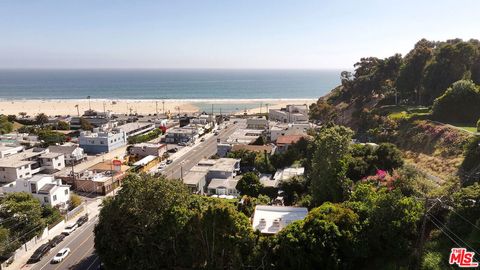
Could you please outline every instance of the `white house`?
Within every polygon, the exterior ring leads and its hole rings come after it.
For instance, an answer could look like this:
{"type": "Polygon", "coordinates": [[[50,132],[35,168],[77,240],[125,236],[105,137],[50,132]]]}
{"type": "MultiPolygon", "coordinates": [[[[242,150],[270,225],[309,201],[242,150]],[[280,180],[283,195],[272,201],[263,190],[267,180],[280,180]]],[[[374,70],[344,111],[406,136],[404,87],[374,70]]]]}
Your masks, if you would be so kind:
{"type": "Polygon", "coordinates": [[[64,155],[65,161],[66,164],[70,165],[79,163],[84,160],[85,156],[84,150],[77,145],[73,144],[69,145],[53,145],[48,147],[49,152],[52,153],[60,153],[64,155]]]}
{"type": "Polygon", "coordinates": [[[277,170],[273,178],[273,179],[279,183],[279,182],[288,180],[296,176],[300,176],[304,175],[305,168],[303,167],[290,167],[286,168],[277,170]]]}
{"type": "Polygon", "coordinates": [[[70,186],[62,184],[60,179],[55,179],[52,175],[39,174],[27,179],[17,179],[16,181],[3,186],[3,190],[5,193],[20,192],[24,192],[32,194],[36,198],[43,204],[47,204],[53,207],[57,206],[61,208],[67,207],[67,203],[70,199],[70,186]]]}
{"type": "Polygon", "coordinates": [[[19,178],[29,178],[36,174],[41,172],[46,173],[51,173],[59,171],[65,167],[64,155],[60,153],[50,153],[48,149],[41,149],[36,148],[32,149],[29,149],[17,154],[0,159],[0,182],[8,183],[14,181],[19,178]]]}
{"type": "Polygon", "coordinates": [[[236,186],[239,180],[232,177],[230,177],[225,179],[221,178],[217,178],[211,179],[211,180],[208,186],[208,194],[213,195],[229,195],[236,196],[240,194],[236,188],[236,186]]]}
{"type": "Polygon", "coordinates": [[[25,149],[24,148],[23,146],[12,146],[4,145],[0,144],[0,158],[8,157],[9,156],[20,153],[21,152],[25,149]]]}
{"type": "Polygon", "coordinates": [[[308,213],[308,209],[303,207],[292,207],[278,206],[260,205],[256,205],[252,225],[254,230],[258,230],[263,234],[275,234],[277,233],[291,223],[295,221],[304,219],[308,213]]]}
{"type": "Polygon", "coordinates": [[[307,122],[308,120],[308,106],[305,104],[301,105],[288,105],[284,108],[278,109],[270,109],[269,112],[269,120],[274,121],[279,121],[285,123],[290,123],[307,122]]]}

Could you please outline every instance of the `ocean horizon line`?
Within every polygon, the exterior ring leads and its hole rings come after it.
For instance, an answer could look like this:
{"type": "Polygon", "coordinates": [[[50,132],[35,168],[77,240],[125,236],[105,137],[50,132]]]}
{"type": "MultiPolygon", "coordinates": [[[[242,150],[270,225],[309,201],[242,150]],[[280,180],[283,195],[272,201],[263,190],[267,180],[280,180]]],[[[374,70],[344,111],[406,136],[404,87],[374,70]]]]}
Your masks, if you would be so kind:
{"type": "Polygon", "coordinates": [[[176,98],[172,99],[166,98],[141,98],[137,99],[131,98],[97,98],[93,99],[83,98],[82,99],[76,98],[27,98],[29,99],[21,98],[0,98],[0,102],[11,102],[45,101],[74,101],[85,102],[89,100],[92,102],[111,101],[123,101],[121,102],[130,101],[138,102],[147,101],[154,101],[177,102],[189,102],[193,103],[214,102],[224,103],[243,102],[260,102],[267,101],[275,102],[296,101],[315,100],[320,97],[307,97],[305,98],[255,98],[249,99],[241,98],[237,99],[237,98],[212,99],[208,98],[202,99],[203,98],[193,99],[188,98],[182,99],[176,98]]]}

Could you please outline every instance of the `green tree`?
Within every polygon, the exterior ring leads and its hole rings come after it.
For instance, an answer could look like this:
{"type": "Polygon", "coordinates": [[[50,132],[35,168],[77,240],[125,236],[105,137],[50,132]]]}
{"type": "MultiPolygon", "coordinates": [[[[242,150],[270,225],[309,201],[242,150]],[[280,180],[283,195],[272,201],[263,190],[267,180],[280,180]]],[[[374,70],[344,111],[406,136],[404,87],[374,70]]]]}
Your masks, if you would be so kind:
{"type": "Polygon", "coordinates": [[[382,265],[386,268],[397,266],[407,266],[415,248],[415,244],[418,238],[418,227],[419,221],[423,214],[423,207],[421,203],[414,198],[404,196],[399,190],[389,191],[385,188],[374,188],[372,184],[360,183],[355,187],[350,199],[346,204],[360,217],[361,231],[357,240],[364,243],[355,251],[368,259],[364,261],[371,268],[382,265]]]}
{"type": "Polygon", "coordinates": [[[12,123],[8,121],[8,117],[5,115],[0,115],[0,134],[4,134],[9,133],[13,130],[13,125],[12,123]]]}
{"type": "Polygon", "coordinates": [[[346,197],[349,188],[350,182],[346,177],[347,165],[347,158],[349,151],[349,146],[353,132],[348,128],[341,126],[334,126],[330,127],[325,127],[320,130],[315,139],[314,153],[310,172],[308,175],[311,185],[311,193],[317,205],[326,201],[337,202],[343,201],[346,197]]]}
{"type": "Polygon", "coordinates": [[[480,88],[471,81],[461,80],[452,84],[443,95],[437,98],[434,103],[432,109],[433,117],[441,121],[463,123],[475,123],[480,117],[480,112],[479,108],[480,100],[480,88]]]}
{"type": "Polygon", "coordinates": [[[310,105],[309,116],[310,120],[314,120],[319,121],[322,123],[328,123],[333,122],[338,113],[335,107],[336,106],[331,105],[323,99],[321,98],[316,101],[317,102],[310,105]]]}
{"type": "Polygon", "coordinates": [[[353,269],[355,265],[354,260],[358,254],[355,249],[358,244],[356,237],[358,225],[358,216],[350,209],[344,207],[340,204],[334,204],[327,202],[321,206],[312,210],[304,220],[298,221],[293,223],[278,233],[274,240],[273,253],[272,259],[276,269],[353,269]]]}
{"type": "Polygon", "coordinates": [[[95,248],[101,259],[107,269],[161,269],[172,268],[178,265],[180,260],[185,254],[180,254],[182,242],[180,235],[184,232],[185,226],[193,214],[189,206],[191,199],[188,189],[179,181],[173,181],[146,175],[130,175],[125,178],[121,189],[116,197],[104,200],[103,207],[99,216],[99,221],[95,228],[95,248]]]}
{"type": "Polygon", "coordinates": [[[62,121],[58,121],[57,126],[58,129],[61,130],[70,130],[70,124],[68,122],[62,121]]]}
{"type": "Polygon", "coordinates": [[[47,115],[43,113],[39,113],[41,114],[36,115],[35,120],[36,124],[43,126],[44,126],[44,124],[48,123],[49,120],[47,115]]]}
{"type": "Polygon", "coordinates": [[[391,172],[394,169],[398,168],[402,166],[404,162],[403,160],[401,151],[393,144],[389,143],[383,143],[375,150],[376,160],[376,165],[378,169],[386,170],[391,172]]]}
{"type": "Polygon", "coordinates": [[[294,176],[293,178],[283,181],[282,180],[279,184],[279,189],[283,191],[284,203],[287,205],[292,205],[296,204],[301,197],[307,192],[307,185],[306,180],[304,176],[294,176]]]}
{"type": "Polygon", "coordinates": [[[236,189],[243,195],[245,195],[253,197],[258,197],[259,193],[263,186],[261,183],[257,174],[253,172],[250,172],[243,174],[242,178],[237,182],[236,189]]]}
{"type": "Polygon", "coordinates": [[[186,241],[186,253],[187,257],[182,264],[189,268],[222,269],[244,269],[248,263],[251,252],[254,246],[254,237],[249,219],[242,213],[238,212],[233,205],[219,199],[212,200],[203,200],[199,210],[196,211],[197,214],[191,219],[184,234],[191,242],[186,241]],[[187,256],[191,256],[190,260],[187,256]]]}
{"type": "Polygon", "coordinates": [[[54,131],[48,128],[43,128],[45,129],[41,129],[36,132],[39,138],[39,139],[43,141],[45,146],[51,145],[60,144],[64,143],[66,140],[66,136],[62,133],[54,131]]]}
{"type": "Polygon", "coordinates": [[[422,39],[416,43],[414,49],[407,54],[400,69],[399,76],[396,81],[396,86],[399,92],[399,99],[407,101],[409,103],[419,104],[419,95],[422,84],[422,80],[425,68],[428,62],[433,56],[434,43],[424,39],[422,39]]]}
{"type": "Polygon", "coordinates": [[[92,131],[93,129],[93,127],[91,123],[86,119],[82,117],[80,117],[80,128],[85,131],[92,131]]]}
{"type": "Polygon", "coordinates": [[[30,194],[22,192],[17,193],[9,193],[2,202],[2,206],[0,209],[0,219],[5,220],[1,225],[7,228],[15,228],[10,231],[10,237],[15,240],[15,244],[20,244],[27,240],[29,240],[45,228],[45,223],[42,217],[42,208],[40,202],[30,194]]]}
{"type": "Polygon", "coordinates": [[[232,158],[241,159],[241,167],[243,168],[247,168],[252,169],[255,167],[256,153],[252,151],[242,149],[242,150],[233,151],[229,153],[228,153],[227,157],[232,158]]]}
{"type": "Polygon", "coordinates": [[[466,79],[470,79],[470,70],[474,61],[478,55],[478,50],[472,43],[455,40],[454,41],[441,44],[437,50],[434,59],[425,69],[425,73],[423,81],[423,86],[424,90],[422,94],[422,104],[430,105],[437,97],[441,96],[448,87],[453,83],[459,80],[466,79]]]}

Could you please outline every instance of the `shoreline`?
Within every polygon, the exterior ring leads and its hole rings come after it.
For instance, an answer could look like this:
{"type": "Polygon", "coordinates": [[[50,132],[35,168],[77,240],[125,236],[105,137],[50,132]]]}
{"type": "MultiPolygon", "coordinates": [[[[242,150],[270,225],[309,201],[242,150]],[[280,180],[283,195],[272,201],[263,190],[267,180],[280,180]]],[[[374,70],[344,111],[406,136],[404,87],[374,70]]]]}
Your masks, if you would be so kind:
{"type": "Polygon", "coordinates": [[[0,114],[13,114],[17,115],[21,112],[26,112],[30,117],[40,113],[44,113],[50,116],[61,115],[74,115],[81,114],[90,108],[99,111],[111,111],[114,113],[134,113],[145,114],[164,113],[163,108],[168,113],[193,113],[198,112],[202,109],[205,110],[205,105],[213,104],[215,111],[215,105],[221,105],[219,110],[227,112],[226,108],[230,108],[230,113],[246,111],[248,113],[257,113],[266,109],[266,105],[270,109],[277,109],[285,106],[289,104],[310,104],[316,101],[316,98],[297,98],[293,99],[287,98],[271,98],[257,99],[89,99],[0,99],[0,114]],[[245,109],[237,105],[245,106],[245,109]],[[247,110],[246,105],[249,105],[247,110]]]}

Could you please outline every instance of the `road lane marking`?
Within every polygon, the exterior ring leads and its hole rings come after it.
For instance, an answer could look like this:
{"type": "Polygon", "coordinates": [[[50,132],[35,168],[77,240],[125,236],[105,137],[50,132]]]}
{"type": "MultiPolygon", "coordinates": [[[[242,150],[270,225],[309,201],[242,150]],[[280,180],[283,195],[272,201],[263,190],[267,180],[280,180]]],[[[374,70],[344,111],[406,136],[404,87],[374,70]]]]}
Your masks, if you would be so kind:
{"type": "MultiPolygon", "coordinates": [[[[98,216],[95,216],[95,218],[91,220],[90,224],[87,223],[87,226],[83,226],[83,230],[81,226],[79,230],[78,228],[76,231],[80,231],[80,233],[78,234],[66,244],[62,247],[67,247],[81,235],[81,232],[87,231],[86,230],[86,228],[91,225],[95,223],[98,219],[98,216]]],[[[50,262],[50,260],[46,260],[48,261],[38,270],[41,270],[45,268],[50,262]]],[[[60,243],[60,244],[55,247],[60,249],[58,249],[58,250],[62,249],[60,247],[62,243],[60,243]]]]}
{"type": "Polygon", "coordinates": [[[93,262],[88,266],[86,270],[89,270],[99,258],[100,257],[96,256],[93,262]]]}
{"type": "MultiPolygon", "coordinates": [[[[74,250],[71,251],[69,255],[72,256],[72,254],[73,254],[76,249],[77,251],[79,247],[83,245],[86,241],[90,239],[90,236],[91,238],[93,234],[89,236],[83,241],[78,245],[77,246],[74,250]]],[[[54,268],[54,270],[58,270],[61,265],[62,267],[62,264],[66,261],[64,260],[58,264],[57,267],[54,268]]]]}

